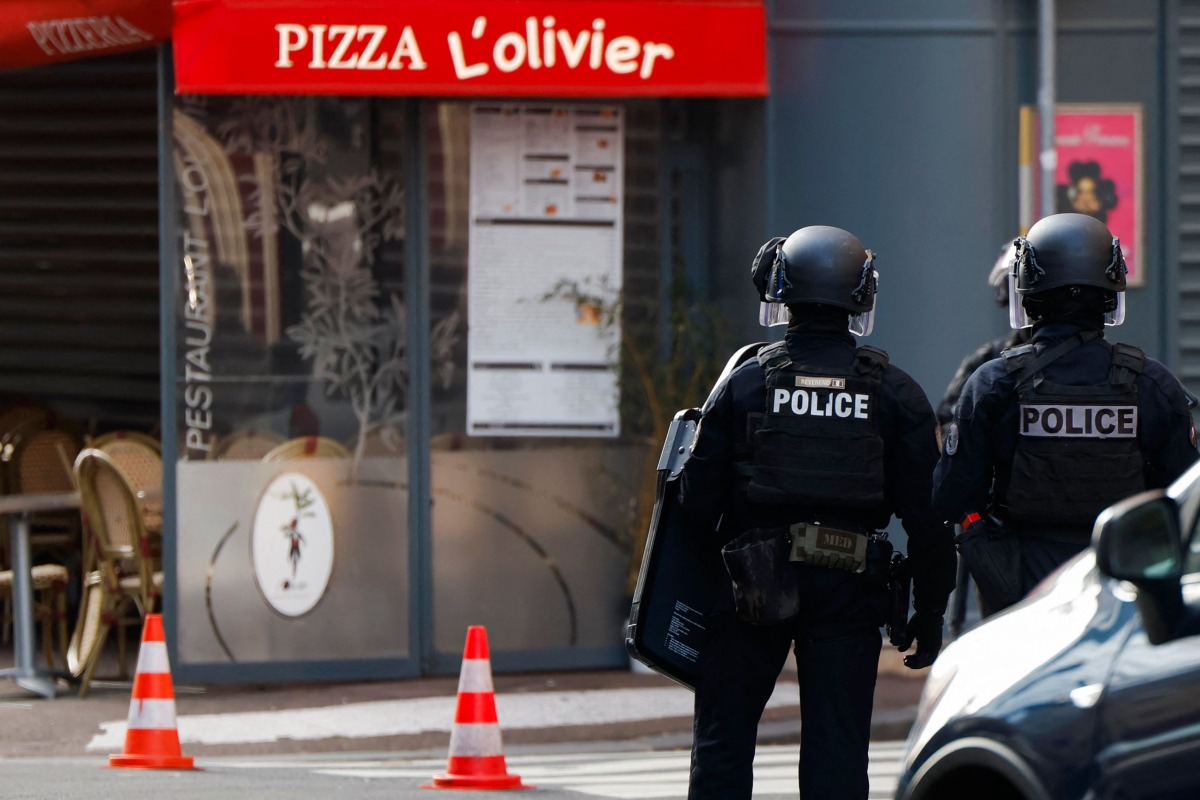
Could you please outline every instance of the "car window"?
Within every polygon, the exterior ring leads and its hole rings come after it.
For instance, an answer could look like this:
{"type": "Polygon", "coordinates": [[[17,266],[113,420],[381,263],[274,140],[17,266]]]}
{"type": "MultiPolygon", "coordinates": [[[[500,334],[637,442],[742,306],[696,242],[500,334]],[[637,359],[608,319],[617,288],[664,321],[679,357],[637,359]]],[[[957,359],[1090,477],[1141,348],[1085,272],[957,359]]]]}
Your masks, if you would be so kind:
{"type": "Polygon", "coordinates": [[[1194,520],[1190,538],[1190,542],[1183,567],[1183,573],[1186,575],[1200,573],[1200,515],[1194,520]]]}

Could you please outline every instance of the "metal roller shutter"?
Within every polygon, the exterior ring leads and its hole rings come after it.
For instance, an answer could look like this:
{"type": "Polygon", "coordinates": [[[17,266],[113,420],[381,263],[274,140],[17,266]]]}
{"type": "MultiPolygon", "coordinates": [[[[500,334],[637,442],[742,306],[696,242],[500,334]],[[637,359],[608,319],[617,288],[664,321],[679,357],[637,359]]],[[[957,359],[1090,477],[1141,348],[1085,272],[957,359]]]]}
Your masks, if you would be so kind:
{"type": "Polygon", "coordinates": [[[116,427],[155,428],[159,419],[159,314],[156,65],[155,50],[0,74],[0,401],[21,397],[40,402],[95,431],[116,427]]]}

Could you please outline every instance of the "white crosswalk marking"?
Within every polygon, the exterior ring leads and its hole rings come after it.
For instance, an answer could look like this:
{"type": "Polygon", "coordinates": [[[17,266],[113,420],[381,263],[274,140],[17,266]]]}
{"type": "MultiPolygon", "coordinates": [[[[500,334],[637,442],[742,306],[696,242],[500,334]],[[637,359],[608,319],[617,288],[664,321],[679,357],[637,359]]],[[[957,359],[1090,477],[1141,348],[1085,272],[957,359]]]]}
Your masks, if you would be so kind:
{"type": "MultiPolygon", "coordinates": [[[[655,752],[552,754],[532,754],[506,757],[509,771],[520,775],[524,782],[542,788],[555,788],[613,800],[674,800],[686,797],[690,754],[686,751],[655,752]]],[[[435,774],[444,771],[446,759],[422,759],[418,760],[307,761],[303,767],[317,774],[365,779],[385,779],[426,782],[435,774]]],[[[798,795],[797,776],[798,747],[794,745],[772,745],[758,747],[755,763],[755,797],[798,795]]],[[[883,800],[894,797],[904,744],[898,740],[871,743],[869,770],[871,800],[883,800]]],[[[267,760],[227,761],[226,766],[245,768],[277,766],[279,762],[267,760]]]]}

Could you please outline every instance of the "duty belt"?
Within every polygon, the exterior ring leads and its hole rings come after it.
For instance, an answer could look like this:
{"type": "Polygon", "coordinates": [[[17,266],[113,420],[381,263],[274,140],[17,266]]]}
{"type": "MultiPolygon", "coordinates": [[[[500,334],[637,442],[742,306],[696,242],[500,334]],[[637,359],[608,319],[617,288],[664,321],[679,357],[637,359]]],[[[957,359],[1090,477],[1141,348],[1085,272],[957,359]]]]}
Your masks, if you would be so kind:
{"type": "Polygon", "coordinates": [[[866,568],[867,548],[871,535],[835,528],[817,523],[796,523],[788,527],[791,543],[790,561],[819,567],[861,573],[866,568]]]}

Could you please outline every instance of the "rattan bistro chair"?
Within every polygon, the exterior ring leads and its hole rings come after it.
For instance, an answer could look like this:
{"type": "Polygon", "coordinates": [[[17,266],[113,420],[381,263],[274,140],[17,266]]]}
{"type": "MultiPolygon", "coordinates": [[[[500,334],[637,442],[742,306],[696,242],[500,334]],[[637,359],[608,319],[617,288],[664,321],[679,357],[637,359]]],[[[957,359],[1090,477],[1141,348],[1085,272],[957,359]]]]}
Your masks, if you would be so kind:
{"type": "Polygon", "coordinates": [[[161,442],[154,436],[136,431],[122,429],[99,435],[89,441],[88,446],[98,449],[107,450],[110,443],[121,441],[130,441],[139,443],[154,450],[161,455],[161,442]]]}
{"type": "Polygon", "coordinates": [[[270,462],[277,461],[298,460],[312,458],[330,458],[347,459],[351,457],[350,451],[338,441],[324,437],[316,436],[306,436],[289,440],[279,445],[266,454],[262,460],[270,462]]]}
{"type": "Polygon", "coordinates": [[[162,462],[158,441],[143,434],[123,436],[114,435],[97,438],[91,446],[105,453],[115,463],[125,476],[139,503],[147,530],[156,533],[162,530],[162,506],[161,497],[162,475],[162,462]]]}
{"type": "MultiPolygon", "coordinates": [[[[80,449],[79,440],[67,431],[56,428],[43,428],[24,438],[16,448],[14,485],[9,489],[13,493],[55,493],[70,492],[76,489],[72,465],[80,449]]],[[[33,518],[30,539],[31,547],[35,554],[50,551],[58,557],[77,556],[80,546],[80,517],[73,511],[39,514],[33,518]]]]}
{"type": "MultiPolygon", "coordinates": [[[[375,428],[368,432],[363,443],[363,449],[362,456],[367,457],[396,457],[406,455],[406,447],[404,434],[397,428],[389,426],[375,428]]],[[[353,452],[358,447],[358,439],[354,438],[347,441],[345,446],[353,452]]]]}
{"type": "MultiPolygon", "coordinates": [[[[65,566],[58,564],[42,564],[31,567],[35,618],[42,623],[41,637],[47,664],[51,669],[56,665],[54,634],[57,631],[58,649],[65,659],[68,646],[67,639],[67,590],[69,579],[69,571],[65,566]]],[[[13,583],[13,570],[0,570],[0,598],[4,600],[3,622],[7,639],[8,630],[12,623],[11,615],[13,583]]]]}
{"type": "Polygon", "coordinates": [[[110,629],[117,626],[120,677],[127,676],[125,629],[128,625],[140,624],[145,614],[153,612],[161,595],[162,572],[156,568],[152,554],[153,549],[134,492],[124,474],[108,455],[96,448],[86,448],[76,458],[74,470],[79,487],[86,535],[83,589],[76,626],[68,650],[68,668],[80,681],[80,696],[85,697],[110,629]]]}
{"type": "Polygon", "coordinates": [[[232,432],[220,438],[210,452],[210,458],[217,460],[261,460],[276,447],[285,442],[285,437],[272,431],[267,431],[256,429],[245,429],[232,432]]]}
{"type": "Polygon", "coordinates": [[[0,413],[0,488],[6,493],[17,492],[17,451],[22,442],[31,435],[49,426],[52,414],[46,409],[38,406],[22,405],[0,413]]]}

